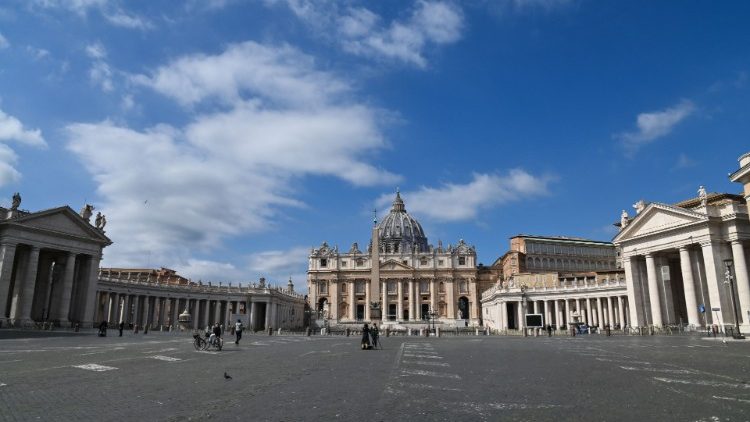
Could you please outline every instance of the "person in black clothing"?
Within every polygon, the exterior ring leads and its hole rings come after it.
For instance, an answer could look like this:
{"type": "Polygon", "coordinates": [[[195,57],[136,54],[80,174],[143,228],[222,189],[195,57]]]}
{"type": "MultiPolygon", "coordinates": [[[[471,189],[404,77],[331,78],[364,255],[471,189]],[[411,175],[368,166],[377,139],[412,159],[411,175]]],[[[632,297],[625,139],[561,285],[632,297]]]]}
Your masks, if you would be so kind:
{"type": "Polygon", "coordinates": [[[371,348],[370,330],[367,323],[365,323],[363,327],[362,334],[361,349],[364,350],[371,348]]]}
{"type": "Polygon", "coordinates": [[[119,337],[122,337],[124,327],[124,323],[122,320],[119,324],[119,337]]]}
{"type": "Polygon", "coordinates": [[[222,332],[221,328],[218,323],[216,323],[213,328],[213,334],[211,337],[211,341],[218,342],[222,341],[221,340],[221,336],[222,332]]]}
{"type": "Polygon", "coordinates": [[[99,336],[102,337],[106,336],[107,325],[107,321],[105,320],[103,321],[102,321],[99,327],[99,336]]]}
{"type": "Polygon", "coordinates": [[[547,324],[546,328],[547,334],[548,332],[548,337],[551,337],[552,335],[552,328],[550,324],[547,324]]]}

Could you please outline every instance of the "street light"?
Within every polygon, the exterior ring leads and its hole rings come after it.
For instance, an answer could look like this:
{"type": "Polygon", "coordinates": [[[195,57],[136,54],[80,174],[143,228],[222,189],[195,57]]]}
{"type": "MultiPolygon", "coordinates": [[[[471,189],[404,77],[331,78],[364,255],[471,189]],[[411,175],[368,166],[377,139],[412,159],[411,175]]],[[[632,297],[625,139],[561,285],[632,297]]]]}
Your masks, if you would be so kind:
{"type": "MultiPolygon", "coordinates": [[[[427,314],[428,318],[432,320],[432,331],[436,336],[435,320],[438,315],[438,312],[431,308],[430,309],[427,314]]],[[[429,319],[428,321],[428,327],[429,325],[429,319]]]]}
{"type": "Polygon", "coordinates": [[[741,334],[739,325],[737,308],[733,284],[732,268],[733,262],[731,259],[724,260],[726,270],[725,271],[725,277],[724,284],[729,286],[732,303],[735,325],[735,331],[732,337],[735,339],[744,339],[745,337],[741,334]]]}

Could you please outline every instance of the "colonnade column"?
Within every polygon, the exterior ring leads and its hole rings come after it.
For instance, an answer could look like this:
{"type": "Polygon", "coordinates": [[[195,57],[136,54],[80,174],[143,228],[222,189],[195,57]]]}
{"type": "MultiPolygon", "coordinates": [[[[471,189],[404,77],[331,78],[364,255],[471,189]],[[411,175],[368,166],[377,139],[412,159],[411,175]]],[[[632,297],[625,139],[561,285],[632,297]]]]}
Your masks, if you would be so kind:
{"type": "Polygon", "coordinates": [[[750,282],[748,278],[748,270],[743,245],[739,240],[733,240],[731,244],[736,280],[739,311],[740,320],[746,324],[750,323],[748,320],[750,317],[750,282]]]}
{"type": "Polygon", "coordinates": [[[517,328],[520,330],[523,329],[525,321],[524,320],[523,299],[522,299],[517,302],[518,304],[517,314],[518,316],[517,328]]]}
{"type": "Polygon", "coordinates": [[[396,321],[403,321],[403,284],[400,279],[395,282],[397,282],[397,292],[398,296],[396,302],[396,321]]]}
{"type": "Polygon", "coordinates": [[[436,313],[438,312],[437,299],[437,283],[435,280],[431,280],[430,283],[430,294],[431,292],[430,301],[430,305],[431,311],[436,313]]]}
{"type": "Polygon", "coordinates": [[[698,310],[697,299],[692,271],[692,269],[689,250],[684,246],[679,248],[680,262],[683,284],[684,294],[687,310],[688,324],[696,326],[700,326],[700,320],[698,310]]]}
{"type": "Polygon", "coordinates": [[[381,284],[382,309],[381,310],[381,321],[384,322],[388,321],[389,306],[388,301],[388,280],[384,280],[381,284]]]}
{"type": "Polygon", "coordinates": [[[370,308],[370,303],[372,299],[370,290],[371,288],[371,281],[366,279],[365,284],[365,312],[364,317],[365,321],[370,321],[371,317],[370,308]]]}
{"type": "Polygon", "coordinates": [[[723,280],[724,274],[723,264],[718,243],[709,242],[701,245],[703,254],[705,272],[710,304],[711,307],[718,307],[722,309],[719,311],[720,321],[713,321],[714,324],[719,324],[724,322],[723,314],[725,310],[721,305],[720,284],[723,280]]]}
{"type": "Polygon", "coordinates": [[[559,299],[555,299],[554,301],[555,323],[556,329],[559,330],[561,329],[562,321],[562,313],[560,308],[559,299]]]}
{"type": "Polygon", "coordinates": [[[213,301],[215,302],[214,311],[214,323],[218,323],[222,326],[225,321],[222,321],[222,315],[221,310],[222,306],[222,302],[217,300],[218,301],[213,301]]]}
{"type": "MultiPolygon", "coordinates": [[[[455,312],[457,304],[456,305],[455,299],[454,290],[456,286],[453,280],[448,281],[450,282],[446,282],[446,291],[447,313],[447,319],[455,319],[456,314],[455,312]]],[[[507,314],[506,312],[505,317],[507,321],[507,314]]]]}
{"type": "Polygon", "coordinates": [[[596,298],[597,308],[597,326],[601,328],[605,326],[604,316],[602,306],[602,300],[601,296],[596,298]]]}
{"type": "Polygon", "coordinates": [[[19,298],[20,303],[16,307],[16,311],[15,319],[24,321],[30,319],[30,316],[36,282],[40,249],[39,247],[33,246],[27,262],[26,276],[22,284],[21,291],[22,292],[19,298]]]}
{"type": "Polygon", "coordinates": [[[624,258],[623,263],[625,271],[626,284],[629,307],[629,326],[640,326],[640,321],[638,315],[636,303],[636,285],[637,281],[634,277],[634,266],[638,263],[630,258],[624,258]]]}
{"type": "Polygon", "coordinates": [[[349,282],[349,318],[352,322],[356,320],[356,305],[355,288],[356,280],[352,280],[354,281],[349,282]]]}
{"type": "Polygon", "coordinates": [[[16,244],[2,244],[0,247],[0,297],[4,297],[0,301],[0,318],[4,318],[9,313],[9,309],[6,308],[7,300],[5,299],[13,293],[9,291],[10,287],[10,281],[12,274],[16,249],[16,244]]]}
{"type": "Polygon", "coordinates": [[[658,285],[656,268],[654,256],[651,254],[646,254],[646,261],[649,296],[652,316],[652,325],[657,326],[661,326],[663,325],[659,290],[658,285]]]}
{"type": "Polygon", "coordinates": [[[416,297],[415,293],[416,289],[415,287],[416,283],[413,279],[408,282],[409,296],[409,320],[413,321],[416,320],[416,297]]]}
{"type": "Polygon", "coordinates": [[[620,327],[623,328],[625,327],[624,314],[624,305],[622,296],[617,296],[618,317],[619,321],[620,327]]]}
{"type": "Polygon", "coordinates": [[[611,327],[615,326],[614,325],[613,320],[614,315],[612,307],[613,307],[613,299],[610,295],[606,298],[607,302],[607,324],[611,327]]]}
{"type": "Polygon", "coordinates": [[[507,302],[503,301],[500,308],[501,309],[500,328],[504,329],[508,329],[507,316],[507,302]]]}

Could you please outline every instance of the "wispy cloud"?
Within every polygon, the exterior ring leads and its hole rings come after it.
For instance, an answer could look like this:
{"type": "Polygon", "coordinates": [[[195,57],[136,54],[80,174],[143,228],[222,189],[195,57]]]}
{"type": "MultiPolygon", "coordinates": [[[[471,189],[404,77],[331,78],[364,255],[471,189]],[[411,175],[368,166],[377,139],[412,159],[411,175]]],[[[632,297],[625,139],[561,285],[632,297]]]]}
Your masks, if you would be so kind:
{"type": "MultiPolygon", "coordinates": [[[[548,194],[548,184],[555,179],[548,176],[535,176],[521,169],[513,169],[504,175],[492,174],[474,174],[472,180],[466,184],[446,183],[437,188],[423,187],[415,191],[403,192],[402,195],[409,211],[439,221],[463,221],[475,219],[481,210],[491,209],[515,201],[548,194]]],[[[377,199],[378,206],[382,208],[390,204],[393,198],[393,194],[384,194],[377,199]]]]}
{"type": "Polygon", "coordinates": [[[131,29],[146,30],[152,29],[153,25],[147,18],[129,13],[120,6],[120,1],[113,0],[32,0],[31,4],[39,9],[53,9],[64,10],[75,14],[83,18],[87,17],[90,12],[98,12],[106,21],[115,26],[131,29]]]}
{"type": "Polygon", "coordinates": [[[1,33],[0,34],[0,49],[4,49],[9,47],[10,45],[10,44],[6,37],[1,33]]]}
{"type": "MultiPolygon", "coordinates": [[[[0,142],[17,142],[35,147],[42,148],[48,146],[39,129],[27,129],[17,118],[7,114],[0,109],[0,142]]],[[[16,182],[21,179],[21,174],[15,167],[18,160],[18,156],[9,146],[4,143],[0,143],[0,186],[4,186],[11,183],[16,182]]]]}
{"type": "Polygon", "coordinates": [[[417,1],[410,11],[406,19],[397,19],[386,23],[383,18],[365,7],[343,7],[337,3],[316,2],[309,0],[266,0],[268,4],[284,3],[301,20],[315,29],[319,34],[340,44],[345,51],[353,54],[423,67],[427,66],[426,51],[429,47],[453,43],[460,39],[465,25],[463,12],[455,3],[446,1],[417,1]]]}
{"type": "Polygon", "coordinates": [[[114,90],[113,77],[113,73],[109,65],[105,60],[107,56],[106,48],[99,42],[88,45],[85,50],[87,55],[92,59],[92,64],[89,70],[89,76],[90,80],[93,84],[99,86],[104,92],[110,92],[114,90]]]}
{"type": "Polygon", "coordinates": [[[673,165],[673,170],[685,169],[694,167],[697,165],[696,161],[687,156],[685,153],[680,153],[674,166],[673,165]]]}
{"type": "Polygon", "coordinates": [[[637,131],[633,132],[627,132],[614,135],[615,138],[620,140],[628,155],[634,155],[641,147],[667,135],[681,122],[694,113],[696,109],[695,105],[689,100],[683,100],[677,104],[664,110],[642,113],[638,115],[636,121],[637,131]]]}

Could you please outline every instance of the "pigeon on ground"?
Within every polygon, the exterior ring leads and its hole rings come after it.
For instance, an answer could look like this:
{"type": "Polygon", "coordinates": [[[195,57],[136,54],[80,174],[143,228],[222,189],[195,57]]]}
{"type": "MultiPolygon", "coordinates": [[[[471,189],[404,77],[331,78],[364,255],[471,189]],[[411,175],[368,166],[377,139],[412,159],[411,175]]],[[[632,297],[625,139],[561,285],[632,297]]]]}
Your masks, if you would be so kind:
{"type": "Polygon", "coordinates": [[[224,373],[224,378],[228,380],[233,378],[225,372],[224,373]]]}

